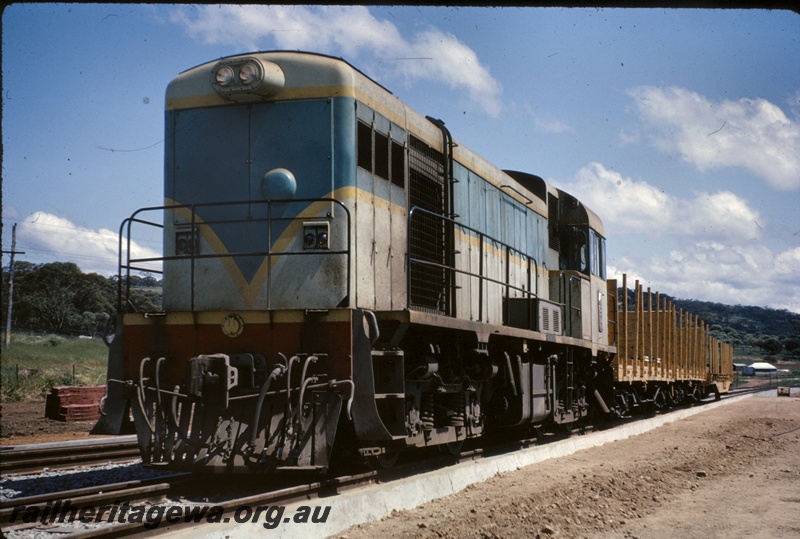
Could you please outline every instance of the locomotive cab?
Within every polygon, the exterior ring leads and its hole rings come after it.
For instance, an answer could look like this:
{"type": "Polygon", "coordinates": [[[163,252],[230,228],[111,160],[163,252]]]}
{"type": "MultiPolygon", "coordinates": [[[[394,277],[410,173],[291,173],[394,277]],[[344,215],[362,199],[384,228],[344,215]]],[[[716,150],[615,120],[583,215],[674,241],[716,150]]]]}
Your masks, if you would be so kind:
{"type": "Polygon", "coordinates": [[[558,297],[560,302],[565,306],[564,321],[565,333],[572,337],[590,341],[597,344],[608,345],[608,340],[605,316],[606,299],[606,260],[604,231],[602,223],[594,212],[568,193],[558,190],[558,240],[557,245],[559,270],[551,272],[550,281],[551,297],[558,297]]]}

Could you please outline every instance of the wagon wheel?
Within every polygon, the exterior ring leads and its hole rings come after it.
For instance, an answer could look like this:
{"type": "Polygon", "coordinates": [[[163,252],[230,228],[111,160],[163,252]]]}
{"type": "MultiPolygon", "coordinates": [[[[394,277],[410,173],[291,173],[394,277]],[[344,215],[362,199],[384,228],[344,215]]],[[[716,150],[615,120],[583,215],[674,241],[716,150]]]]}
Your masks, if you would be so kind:
{"type": "Polygon", "coordinates": [[[672,401],[673,405],[678,405],[682,404],[686,397],[685,391],[683,387],[677,384],[674,389],[672,396],[672,401]]]}
{"type": "Polygon", "coordinates": [[[630,409],[628,392],[624,391],[618,391],[615,396],[615,409],[617,412],[618,417],[623,418],[629,416],[630,409]]]}
{"type": "Polygon", "coordinates": [[[657,409],[662,410],[668,407],[668,395],[663,391],[658,391],[654,397],[654,404],[657,409]]]}

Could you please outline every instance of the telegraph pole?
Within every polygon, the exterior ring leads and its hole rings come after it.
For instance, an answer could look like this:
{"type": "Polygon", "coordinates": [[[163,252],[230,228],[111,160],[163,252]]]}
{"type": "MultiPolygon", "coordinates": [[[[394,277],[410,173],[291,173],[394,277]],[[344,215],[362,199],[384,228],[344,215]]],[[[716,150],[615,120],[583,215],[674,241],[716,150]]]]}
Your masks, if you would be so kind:
{"type": "Polygon", "coordinates": [[[10,345],[11,327],[12,323],[13,301],[14,282],[15,266],[14,262],[15,254],[24,254],[26,253],[16,251],[16,222],[12,227],[12,242],[11,251],[2,251],[3,254],[8,253],[11,255],[9,272],[9,286],[8,299],[7,318],[5,338],[5,345],[7,349],[10,345]]]}

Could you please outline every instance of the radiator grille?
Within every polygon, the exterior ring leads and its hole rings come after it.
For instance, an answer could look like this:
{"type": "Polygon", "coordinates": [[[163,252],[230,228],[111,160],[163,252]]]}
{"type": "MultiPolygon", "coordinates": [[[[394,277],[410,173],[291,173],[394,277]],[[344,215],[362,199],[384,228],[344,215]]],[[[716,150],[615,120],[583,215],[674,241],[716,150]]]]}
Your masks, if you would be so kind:
{"type": "MultiPolygon", "coordinates": [[[[437,313],[446,312],[447,304],[446,270],[442,266],[446,265],[445,240],[445,221],[436,215],[420,212],[409,223],[409,254],[411,259],[420,261],[409,266],[409,299],[412,307],[437,313]]],[[[409,194],[411,207],[419,207],[439,215],[444,214],[444,171],[442,154],[413,136],[410,139],[409,162],[409,194]]]]}

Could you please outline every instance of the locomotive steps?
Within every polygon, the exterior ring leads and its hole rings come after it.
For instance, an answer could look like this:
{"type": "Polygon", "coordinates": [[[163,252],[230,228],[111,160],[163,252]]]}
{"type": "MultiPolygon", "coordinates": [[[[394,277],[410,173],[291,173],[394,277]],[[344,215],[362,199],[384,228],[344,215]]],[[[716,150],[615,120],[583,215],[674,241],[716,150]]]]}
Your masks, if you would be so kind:
{"type": "MultiPolygon", "coordinates": [[[[483,482],[501,473],[511,472],[532,464],[569,455],[582,450],[597,447],[644,433],[670,423],[751,397],[750,394],[725,399],[629,423],[624,425],[510,453],[462,463],[426,473],[385,483],[373,485],[333,497],[316,499],[287,506],[284,514],[291,515],[296,507],[331,507],[329,517],[325,523],[296,524],[287,520],[277,528],[269,530],[270,537],[299,538],[328,536],[359,524],[376,521],[396,511],[412,509],[428,502],[460,492],[470,485],[483,482]]],[[[190,539],[220,539],[227,536],[261,536],[266,531],[261,522],[243,524],[224,524],[196,528],[189,532],[179,532],[172,536],[190,539]]],[[[775,395],[775,390],[758,394],[775,395]]],[[[502,502],[497,503],[510,503],[510,499],[502,502]]]]}

